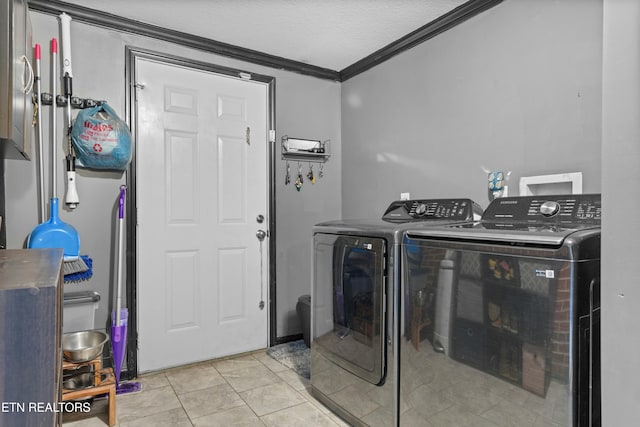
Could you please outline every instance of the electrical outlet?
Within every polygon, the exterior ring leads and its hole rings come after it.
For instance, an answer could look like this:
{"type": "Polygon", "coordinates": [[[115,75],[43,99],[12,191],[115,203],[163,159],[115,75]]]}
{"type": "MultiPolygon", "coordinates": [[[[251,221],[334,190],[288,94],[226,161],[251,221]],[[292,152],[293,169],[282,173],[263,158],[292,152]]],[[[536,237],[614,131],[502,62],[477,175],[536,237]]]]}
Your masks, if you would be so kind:
{"type": "Polygon", "coordinates": [[[407,193],[401,193],[400,195],[400,199],[403,200],[410,200],[410,193],[406,192],[407,193]]]}

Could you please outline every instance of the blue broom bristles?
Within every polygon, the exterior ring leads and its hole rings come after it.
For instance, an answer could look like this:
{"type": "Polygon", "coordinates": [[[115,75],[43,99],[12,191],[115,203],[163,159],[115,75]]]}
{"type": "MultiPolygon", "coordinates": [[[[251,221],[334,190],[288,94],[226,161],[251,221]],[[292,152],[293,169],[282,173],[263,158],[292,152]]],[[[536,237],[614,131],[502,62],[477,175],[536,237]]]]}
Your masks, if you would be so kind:
{"type": "Polygon", "coordinates": [[[81,255],[80,257],[84,262],[88,268],[86,271],[72,273],[70,274],[64,275],[64,283],[75,283],[88,280],[92,277],[92,260],[89,256],[85,255],[81,255]]]}

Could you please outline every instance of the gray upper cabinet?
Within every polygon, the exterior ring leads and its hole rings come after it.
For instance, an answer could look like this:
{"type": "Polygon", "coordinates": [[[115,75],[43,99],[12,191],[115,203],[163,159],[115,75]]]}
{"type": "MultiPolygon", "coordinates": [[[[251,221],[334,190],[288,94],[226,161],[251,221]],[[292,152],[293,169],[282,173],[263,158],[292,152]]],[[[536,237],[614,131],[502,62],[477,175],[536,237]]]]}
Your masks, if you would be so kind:
{"type": "Polygon", "coordinates": [[[27,0],[7,0],[0,3],[0,63],[9,65],[0,67],[0,158],[30,159],[31,146],[30,141],[31,135],[31,118],[33,110],[32,97],[33,76],[32,33],[27,0]]]}

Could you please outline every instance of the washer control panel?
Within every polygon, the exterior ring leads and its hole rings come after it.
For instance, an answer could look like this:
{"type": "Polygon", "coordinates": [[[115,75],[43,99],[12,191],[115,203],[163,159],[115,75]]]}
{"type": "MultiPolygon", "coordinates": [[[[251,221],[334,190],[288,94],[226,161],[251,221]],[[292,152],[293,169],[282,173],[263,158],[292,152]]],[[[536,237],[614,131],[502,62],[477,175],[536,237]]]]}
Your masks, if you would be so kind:
{"type": "Polygon", "coordinates": [[[391,222],[411,222],[435,220],[466,221],[470,221],[478,218],[482,213],[481,207],[469,199],[420,199],[418,200],[410,200],[394,201],[387,209],[382,218],[383,220],[391,222]]]}
{"type": "Polygon", "coordinates": [[[601,220],[601,194],[588,194],[583,195],[537,196],[510,197],[494,199],[483,214],[482,220],[494,222],[517,222],[571,224],[599,224],[601,220]]]}

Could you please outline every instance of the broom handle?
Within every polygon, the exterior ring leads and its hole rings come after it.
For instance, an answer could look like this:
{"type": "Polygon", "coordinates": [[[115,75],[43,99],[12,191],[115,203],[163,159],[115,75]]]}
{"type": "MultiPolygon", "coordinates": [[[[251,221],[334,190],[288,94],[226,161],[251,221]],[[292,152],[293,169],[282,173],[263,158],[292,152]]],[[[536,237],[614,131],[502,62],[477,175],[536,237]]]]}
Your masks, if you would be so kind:
{"type": "Polygon", "coordinates": [[[43,148],[42,115],[42,108],[41,95],[42,91],[41,72],[41,48],[40,44],[35,44],[36,71],[35,80],[37,84],[36,90],[37,128],[37,132],[38,138],[36,148],[37,148],[38,166],[39,173],[38,175],[40,191],[39,190],[40,212],[40,223],[46,222],[46,208],[45,185],[44,169],[43,148]]]}
{"type": "Polygon", "coordinates": [[[124,259],[124,252],[123,248],[124,244],[124,229],[123,225],[124,217],[124,208],[126,193],[126,186],[122,185],[120,188],[119,202],[118,217],[118,260],[117,283],[116,308],[116,326],[120,326],[121,318],[121,302],[122,280],[122,275],[124,259]]]}
{"type": "Polygon", "coordinates": [[[57,93],[57,81],[58,77],[57,68],[57,57],[58,47],[57,38],[52,38],[51,43],[52,62],[51,66],[53,103],[52,104],[52,151],[51,155],[52,161],[52,198],[57,198],[57,185],[56,181],[57,173],[57,141],[56,137],[57,129],[57,113],[56,115],[57,105],[56,99],[57,93]]]}

